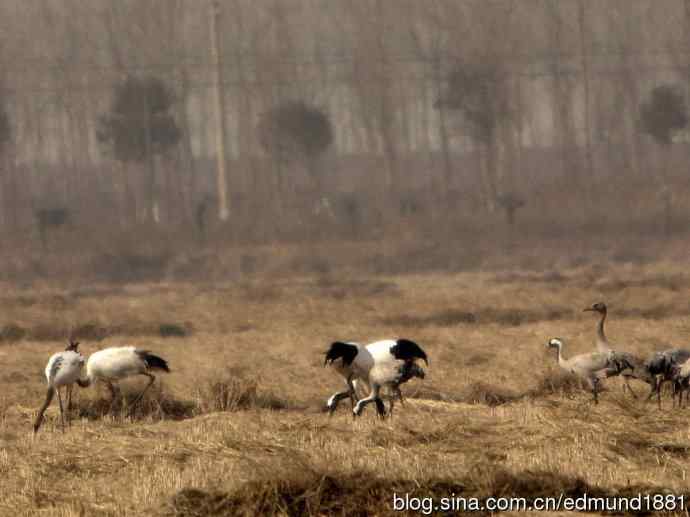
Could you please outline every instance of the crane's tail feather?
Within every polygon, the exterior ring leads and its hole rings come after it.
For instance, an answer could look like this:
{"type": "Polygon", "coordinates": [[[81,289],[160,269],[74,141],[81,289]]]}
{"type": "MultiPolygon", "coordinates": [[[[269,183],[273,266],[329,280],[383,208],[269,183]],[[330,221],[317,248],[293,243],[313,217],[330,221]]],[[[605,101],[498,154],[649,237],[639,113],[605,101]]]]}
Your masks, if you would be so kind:
{"type": "Polygon", "coordinates": [[[152,354],[147,351],[138,352],[146,364],[147,368],[150,370],[161,370],[170,373],[170,370],[167,361],[159,356],[152,354]]]}
{"type": "Polygon", "coordinates": [[[343,358],[343,364],[348,365],[352,363],[358,352],[358,346],[351,344],[337,341],[332,343],[328,351],[326,352],[324,366],[331,363],[339,358],[343,358]]]}
{"type": "Polygon", "coordinates": [[[408,361],[417,358],[422,359],[428,367],[428,359],[426,354],[418,344],[410,340],[401,338],[397,340],[395,345],[391,348],[391,353],[396,359],[408,361]]]}

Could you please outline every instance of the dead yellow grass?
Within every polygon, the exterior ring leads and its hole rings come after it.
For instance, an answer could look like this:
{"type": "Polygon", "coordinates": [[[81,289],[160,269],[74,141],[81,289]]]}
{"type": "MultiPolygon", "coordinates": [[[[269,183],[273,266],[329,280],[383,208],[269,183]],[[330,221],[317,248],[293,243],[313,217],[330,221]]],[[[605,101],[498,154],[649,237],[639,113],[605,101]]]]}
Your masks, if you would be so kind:
{"type": "MultiPolygon", "coordinates": [[[[16,325],[31,330],[24,339],[0,341],[0,515],[127,515],[390,514],[393,492],[421,495],[554,495],[565,493],[620,494],[687,490],[690,453],[690,410],[673,413],[668,399],[663,411],[623,394],[619,380],[610,381],[598,407],[590,404],[589,395],[559,375],[553,355],[543,346],[551,336],[563,337],[568,355],[592,349],[595,320],[580,309],[602,299],[610,305],[609,337],[619,348],[645,355],[656,349],[686,345],[690,321],[690,275],[674,264],[624,266],[615,271],[587,266],[546,274],[511,272],[362,277],[336,274],[212,285],[176,284],[135,285],[117,288],[95,286],[77,292],[49,287],[9,291],[3,297],[0,326],[16,325]],[[148,348],[168,359],[172,369],[131,420],[122,404],[109,414],[106,391],[77,391],[75,422],[66,434],[59,431],[57,407],[50,408],[44,428],[33,438],[30,423],[44,395],[43,367],[50,354],[63,348],[62,341],[30,337],[37,328],[59,335],[91,322],[111,331],[81,344],[85,355],[108,345],[131,344],[148,348]],[[322,353],[334,339],[367,341],[394,336],[411,337],[426,349],[431,359],[427,379],[403,386],[407,401],[391,420],[378,421],[371,410],[353,422],[346,400],[332,419],[321,411],[326,398],[343,384],[339,377],[322,366],[322,353]],[[185,337],[162,337],[156,329],[172,322],[190,330],[185,337]]],[[[124,396],[143,386],[143,380],[125,382],[124,396]]],[[[639,395],[648,387],[636,384],[639,395]]]]}

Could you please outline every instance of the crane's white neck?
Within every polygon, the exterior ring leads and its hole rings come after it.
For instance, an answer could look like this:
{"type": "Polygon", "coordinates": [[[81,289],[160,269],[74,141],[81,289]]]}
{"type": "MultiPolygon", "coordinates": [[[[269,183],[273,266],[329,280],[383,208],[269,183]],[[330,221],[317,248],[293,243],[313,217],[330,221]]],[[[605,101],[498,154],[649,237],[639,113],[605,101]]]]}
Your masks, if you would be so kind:
{"type": "Polygon", "coordinates": [[[556,341],[552,346],[556,348],[557,350],[556,354],[558,363],[560,366],[564,366],[565,360],[562,355],[562,344],[560,341],[556,341]]]}

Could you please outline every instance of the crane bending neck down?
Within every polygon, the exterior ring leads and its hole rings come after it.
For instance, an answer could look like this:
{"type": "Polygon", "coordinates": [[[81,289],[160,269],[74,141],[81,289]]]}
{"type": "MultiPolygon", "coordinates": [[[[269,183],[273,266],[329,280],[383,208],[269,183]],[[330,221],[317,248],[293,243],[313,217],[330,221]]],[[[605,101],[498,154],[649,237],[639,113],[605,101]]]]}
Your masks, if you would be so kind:
{"type": "Polygon", "coordinates": [[[106,384],[110,390],[114,401],[116,391],[114,383],[131,376],[142,375],[149,378],[149,382],[142,392],[132,404],[132,409],[141,400],[156,378],[151,372],[155,370],[170,372],[168,364],[166,360],[148,351],[131,346],[107,348],[94,353],[89,358],[86,365],[86,377],[76,381],[80,387],[86,388],[96,381],[100,381],[106,384]]]}
{"type": "MultiPolygon", "coordinates": [[[[38,431],[43,421],[44,414],[52,401],[56,392],[57,392],[60,411],[60,419],[63,431],[65,424],[63,403],[59,388],[63,387],[67,390],[71,389],[72,384],[79,380],[84,362],[83,356],[77,351],[78,343],[70,341],[70,344],[65,351],[54,354],[50,357],[45,369],[45,375],[47,383],[47,389],[46,398],[39,410],[33,428],[35,433],[38,431]]],[[[70,421],[69,407],[67,413],[68,425],[70,421]]]]}

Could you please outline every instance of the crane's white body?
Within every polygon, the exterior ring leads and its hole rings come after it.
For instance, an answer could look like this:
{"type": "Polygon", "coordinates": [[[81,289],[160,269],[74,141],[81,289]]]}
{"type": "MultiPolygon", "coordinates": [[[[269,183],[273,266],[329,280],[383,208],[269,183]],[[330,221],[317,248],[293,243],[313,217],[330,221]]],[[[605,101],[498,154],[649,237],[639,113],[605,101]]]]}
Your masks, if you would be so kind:
{"type": "Polygon", "coordinates": [[[166,372],[170,371],[165,360],[144,350],[131,346],[122,347],[110,347],[96,352],[90,356],[86,364],[86,381],[79,384],[83,386],[87,386],[96,381],[104,382],[110,390],[112,398],[111,405],[115,403],[116,395],[116,389],[113,383],[126,378],[137,375],[142,375],[149,378],[149,382],[131,406],[133,411],[137,404],[156,379],[150,370],[161,370],[166,372]]]}
{"type": "Polygon", "coordinates": [[[112,347],[101,350],[94,353],[90,356],[86,364],[86,371],[87,379],[92,381],[99,380],[111,382],[117,381],[128,377],[146,372],[147,366],[138,349],[132,346],[126,346],[124,347],[112,347]]]}
{"type": "Polygon", "coordinates": [[[353,376],[353,378],[365,383],[368,387],[373,382],[378,382],[384,384],[388,382],[392,382],[392,378],[397,374],[400,366],[404,361],[399,360],[392,356],[390,352],[391,348],[396,345],[396,341],[392,340],[382,340],[363,346],[356,343],[348,343],[358,347],[358,352],[352,364],[348,365],[344,365],[342,360],[334,362],[334,368],[345,377],[353,376]]]}
{"type": "Polygon", "coordinates": [[[68,391],[80,379],[84,362],[84,358],[76,351],[76,345],[74,350],[67,350],[53,354],[49,359],[45,369],[45,374],[48,388],[45,401],[39,410],[34,425],[34,433],[36,433],[42,424],[44,414],[51,402],[56,391],[57,392],[60,410],[61,423],[64,431],[64,411],[60,392],[60,388],[65,387],[68,391]]]}
{"type": "MultiPolygon", "coordinates": [[[[367,392],[371,392],[370,381],[371,377],[377,378],[388,373],[393,369],[400,366],[393,364],[393,361],[398,362],[390,354],[390,349],[396,342],[392,340],[385,340],[375,342],[365,346],[354,342],[348,342],[346,343],[357,347],[358,351],[356,356],[352,363],[347,366],[341,358],[332,363],[332,368],[345,378],[348,382],[355,394],[359,393],[362,388],[367,392]]],[[[338,394],[335,394],[328,400],[327,405],[329,407],[333,405],[334,399],[338,394]]]]}
{"type": "MultiPolygon", "coordinates": [[[[403,359],[395,357],[393,349],[401,341],[389,339],[374,342],[364,346],[350,341],[344,344],[356,347],[356,354],[351,363],[347,364],[344,357],[334,360],[330,363],[336,371],[344,377],[348,385],[348,390],[334,394],[327,400],[327,406],[332,414],[341,398],[350,397],[353,402],[360,387],[364,387],[369,392],[369,396],[358,401],[353,409],[355,415],[359,415],[365,405],[375,401],[380,415],[382,411],[382,403],[379,397],[379,393],[382,388],[387,387],[402,400],[402,396],[399,389],[399,384],[404,381],[402,372],[405,364],[414,359],[409,358],[403,359]]],[[[421,375],[415,373],[414,376],[423,376],[423,372],[421,375]]]]}
{"type": "Polygon", "coordinates": [[[45,371],[48,387],[57,388],[74,384],[81,376],[84,359],[82,355],[77,352],[71,351],[62,351],[51,356],[46,366],[45,371]]]}

